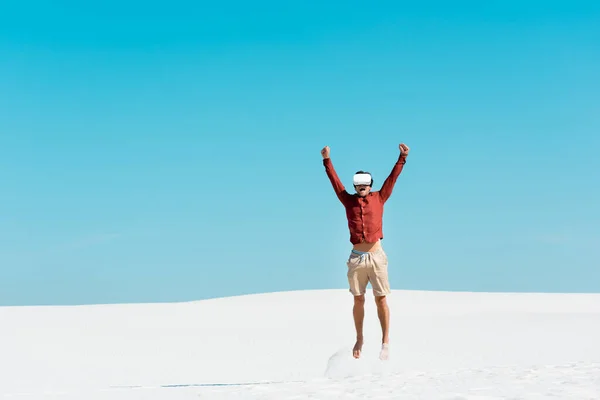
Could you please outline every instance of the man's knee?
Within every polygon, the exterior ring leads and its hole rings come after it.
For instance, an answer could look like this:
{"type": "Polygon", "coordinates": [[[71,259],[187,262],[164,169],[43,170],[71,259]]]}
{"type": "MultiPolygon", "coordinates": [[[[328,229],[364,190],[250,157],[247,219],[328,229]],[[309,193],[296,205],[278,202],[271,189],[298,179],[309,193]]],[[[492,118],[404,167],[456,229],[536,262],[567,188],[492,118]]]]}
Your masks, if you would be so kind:
{"type": "Polygon", "coordinates": [[[363,295],[358,295],[354,296],[354,304],[357,305],[364,305],[365,301],[365,296],[363,295]]]}
{"type": "Polygon", "coordinates": [[[377,307],[383,307],[387,306],[387,302],[385,294],[381,296],[375,296],[375,302],[377,307]]]}

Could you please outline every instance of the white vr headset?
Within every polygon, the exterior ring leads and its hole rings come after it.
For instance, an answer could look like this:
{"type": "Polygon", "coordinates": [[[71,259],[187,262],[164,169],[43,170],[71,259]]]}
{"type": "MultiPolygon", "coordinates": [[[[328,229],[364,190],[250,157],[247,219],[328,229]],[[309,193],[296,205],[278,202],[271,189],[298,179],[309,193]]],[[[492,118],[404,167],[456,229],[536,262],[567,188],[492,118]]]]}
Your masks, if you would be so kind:
{"type": "Polygon", "coordinates": [[[367,186],[371,185],[372,178],[370,174],[360,173],[359,174],[355,174],[353,178],[353,184],[356,185],[367,185],[367,186]]]}

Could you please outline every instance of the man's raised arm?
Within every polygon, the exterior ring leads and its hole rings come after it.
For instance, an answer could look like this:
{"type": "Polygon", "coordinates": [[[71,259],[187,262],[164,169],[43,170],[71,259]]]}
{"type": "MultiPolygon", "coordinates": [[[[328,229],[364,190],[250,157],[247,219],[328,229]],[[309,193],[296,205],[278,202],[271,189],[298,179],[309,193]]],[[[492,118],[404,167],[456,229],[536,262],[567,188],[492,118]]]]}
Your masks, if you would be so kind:
{"type": "Polygon", "coordinates": [[[330,150],[328,146],[326,146],[321,150],[321,154],[323,158],[323,163],[327,175],[339,200],[345,205],[347,199],[350,195],[345,189],[334,168],[332,162],[330,158],[330,150]]]}
{"type": "Polygon", "coordinates": [[[409,147],[404,144],[399,144],[400,154],[391,172],[384,182],[380,191],[380,196],[384,202],[388,200],[391,195],[397,179],[400,174],[401,173],[406,162],[406,158],[409,152],[409,147]]]}

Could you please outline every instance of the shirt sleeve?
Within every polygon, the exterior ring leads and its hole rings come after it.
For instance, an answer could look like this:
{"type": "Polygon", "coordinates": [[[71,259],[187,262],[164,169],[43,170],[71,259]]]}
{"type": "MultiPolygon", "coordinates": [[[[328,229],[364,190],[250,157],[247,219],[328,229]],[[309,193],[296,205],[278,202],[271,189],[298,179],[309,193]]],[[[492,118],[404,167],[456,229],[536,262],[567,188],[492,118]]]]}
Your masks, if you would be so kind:
{"type": "Polygon", "coordinates": [[[384,182],[380,191],[380,195],[383,202],[387,201],[390,197],[398,177],[402,171],[404,166],[406,162],[406,155],[401,154],[395,164],[392,170],[389,175],[384,182]]]}
{"type": "Polygon", "coordinates": [[[334,167],[330,158],[325,158],[327,159],[323,159],[323,164],[325,168],[326,173],[331,183],[335,193],[339,200],[345,205],[351,195],[346,191],[344,186],[336,172],[334,167]]]}

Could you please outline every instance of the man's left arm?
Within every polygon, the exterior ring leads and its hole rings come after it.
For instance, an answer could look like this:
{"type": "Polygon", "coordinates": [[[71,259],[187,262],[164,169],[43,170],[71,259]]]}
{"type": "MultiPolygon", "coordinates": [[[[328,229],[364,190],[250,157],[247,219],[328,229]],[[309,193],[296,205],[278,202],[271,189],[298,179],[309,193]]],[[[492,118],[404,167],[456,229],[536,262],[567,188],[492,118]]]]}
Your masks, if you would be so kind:
{"type": "Polygon", "coordinates": [[[402,171],[406,161],[410,148],[403,143],[399,145],[400,154],[391,172],[384,182],[380,190],[380,195],[383,202],[387,201],[391,195],[397,179],[402,171]]]}

